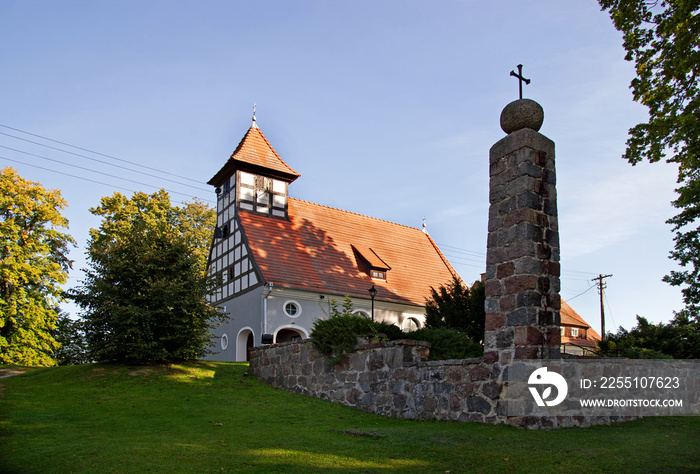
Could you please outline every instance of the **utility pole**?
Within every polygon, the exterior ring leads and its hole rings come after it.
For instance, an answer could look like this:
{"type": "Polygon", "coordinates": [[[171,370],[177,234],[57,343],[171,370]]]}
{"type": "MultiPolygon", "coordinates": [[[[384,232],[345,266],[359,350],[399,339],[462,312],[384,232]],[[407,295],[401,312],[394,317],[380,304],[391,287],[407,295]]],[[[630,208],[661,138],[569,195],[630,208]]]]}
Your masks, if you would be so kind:
{"type": "Polygon", "coordinates": [[[605,340],[605,328],[604,305],[604,289],[606,285],[603,281],[606,278],[612,277],[612,274],[605,275],[599,274],[599,276],[591,280],[593,281],[597,281],[598,289],[600,296],[600,303],[601,325],[601,340],[605,340]]]}

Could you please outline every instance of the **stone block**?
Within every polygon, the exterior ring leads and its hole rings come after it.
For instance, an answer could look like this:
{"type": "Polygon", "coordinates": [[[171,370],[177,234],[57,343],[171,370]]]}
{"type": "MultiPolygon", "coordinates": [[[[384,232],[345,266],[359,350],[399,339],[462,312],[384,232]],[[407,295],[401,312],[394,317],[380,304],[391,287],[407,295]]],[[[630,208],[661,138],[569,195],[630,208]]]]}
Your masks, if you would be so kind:
{"type": "Polygon", "coordinates": [[[495,297],[486,297],[485,302],[485,310],[487,314],[500,312],[500,309],[499,300],[497,296],[495,297]]]}
{"type": "Polygon", "coordinates": [[[487,312],[485,319],[485,331],[492,331],[498,328],[505,326],[506,317],[504,313],[487,312]]]}
{"type": "Polygon", "coordinates": [[[537,325],[537,318],[538,314],[536,309],[530,308],[520,307],[513,312],[506,314],[506,326],[520,326],[537,325]]]}
{"type": "Polygon", "coordinates": [[[510,227],[501,229],[494,233],[494,232],[489,233],[487,241],[494,240],[496,241],[490,245],[495,245],[500,247],[504,247],[510,244],[518,238],[518,233],[517,235],[518,228],[514,226],[510,227]],[[491,236],[495,236],[495,239],[491,238],[491,236]]]}
{"type": "Polygon", "coordinates": [[[368,357],[366,365],[368,370],[376,370],[380,369],[384,366],[384,362],[382,353],[378,351],[373,351],[368,357]]]}
{"type": "Polygon", "coordinates": [[[459,381],[463,380],[466,374],[464,368],[459,366],[457,366],[448,368],[445,374],[445,379],[450,382],[455,383],[459,381]]]}
{"type": "Polygon", "coordinates": [[[502,293],[501,283],[497,280],[490,280],[485,282],[485,286],[484,291],[485,291],[485,295],[487,299],[491,297],[500,296],[502,293]]]}
{"type": "Polygon", "coordinates": [[[516,299],[516,303],[517,307],[521,308],[526,307],[539,307],[542,303],[542,293],[537,290],[528,290],[517,294],[516,299]]]}
{"type": "Polygon", "coordinates": [[[431,418],[435,415],[435,412],[438,407],[438,403],[436,397],[428,396],[423,399],[422,407],[423,409],[424,415],[432,415],[431,418]]]}
{"type": "Polygon", "coordinates": [[[483,359],[485,364],[492,364],[498,361],[499,359],[499,351],[486,351],[485,350],[483,359]]]}
{"type": "Polygon", "coordinates": [[[539,359],[539,347],[525,346],[515,346],[514,360],[533,359],[539,359]]]}
{"type": "Polygon", "coordinates": [[[400,394],[396,394],[393,398],[393,407],[397,410],[402,410],[406,407],[407,403],[407,399],[406,395],[400,394]]]}
{"type": "Polygon", "coordinates": [[[501,228],[503,221],[504,220],[500,217],[490,217],[488,221],[488,232],[492,232],[497,230],[497,229],[501,228]]]}
{"type": "Polygon", "coordinates": [[[513,196],[504,200],[498,204],[498,216],[502,216],[506,215],[517,208],[517,201],[515,196],[513,196]]]}
{"type": "Polygon", "coordinates": [[[530,326],[515,327],[515,345],[539,345],[544,342],[544,338],[541,330],[536,327],[530,326]]]}
{"type": "MultiPolygon", "coordinates": [[[[502,249],[497,250],[502,250],[506,254],[503,259],[499,263],[509,260],[515,260],[527,256],[537,256],[537,246],[539,245],[534,242],[528,241],[520,241],[510,245],[506,253],[506,251],[502,249]]],[[[488,259],[488,252],[487,257],[488,259]]]]}
{"type": "Polygon", "coordinates": [[[525,207],[514,210],[503,216],[503,227],[508,228],[519,224],[525,222],[529,222],[533,223],[536,221],[535,212],[533,209],[525,207]]]}
{"type": "Polygon", "coordinates": [[[501,297],[499,301],[500,309],[505,313],[512,311],[516,309],[516,295],[507,295],[501,297]]]}
{"type": "Polygon", "coordinates": [[[539,196],[533,192],[529,191],[526,191],[517,196],[517,208],[528,208],[536,210],[542,210],[543,205],[539,196]]]}
{"type": "Polygon", "coordinates": [[[561,270],[560,263],[551,261],[547,261],[549,262],[546,262],[546,271],[549,275],[557,277],[560,277],[561,270]]]}
{"type": "Polygon", "coordinates": [[[512,196],[516,196],[524,192],[531,191],[535,189],[535,185],[536,179],[529,176],[519,176],[512,180],[504,186],[505,188],[505,196],[501,199],[505,198],[506,199],[512,196]]]}
{"type": "Polygon", "coordinates": [[[543,273],[543,262],[533,256],[529,256],[520,258],[514,262],[514,272],[519,274],[537,275],[543,273]]]}
{"type": "MultiPolygon", "coordinates": [[[[517,224],[515,237],[518,241],[522,240],[538,242],[542,241],[544,234],[543,229],[539,226],[530,222],[522,222],[517,224]]],[[[536,215],[532,214],[535,216],[536,220],[536,215]]]]}
{"type": "Polygon", "coordinates": [[[553,196],[550,195],[549,198],[544,200],[542,209],[547,215],[552,216],[557,216],[557,206],[556,199],[553,199],[553,196]]]}
{"type": "Polygon", "coordinates": [[[501,185],[499,186],[495,186],[490,189],[489,197],[489,201],[491,204],[495,204],[499,203],[505,199],[509,196],[505,185],[501,185]]]}
{"type": "Polygon", "coordinates": [[[467,408],[470,413],[477,413],[486,414],[490,412],[492,408],[490,403],[485,399],[478,396],[467,398],[467,408]]]}
{"type": "Polygon", "coordinates": [[[495,247],[487,248],[487,265],[493,265],[501,263],[507,261],[509,257],[509,252],[502,248],[495,247]]]}
{"type": "Polygon", "coordinates": [[[500,352],[498,361],[500,365],[505,366],[507,366],[512,363],[513,357],[513,351],[511,350],[504,350],[500,352]]]}
{"type": "Polygon", "coordinates": [[[496,278],[501,279],[513,275],[515,269],[515,265],[511,262],[504,262],[506,263],[499,264],[496,268],[496,278]]]}
{"type": "Polygon", "coordinates": [[[514,333],[513,328],[506,327],[500,329],[495,332],[495,344],[498,349],[507,349],[511,347],[513,343],[514,337],[514,333]]]}
{"type": "MultiPolygon", "coordinates": [[[[523,274],[515,275],[509,277],[504,280],[505,293],[511,295],[521,293],[530,290],[535,290],[537,287],[537,278],[535,275],[523,274]]],[[[517,305],[521,304],[519,297],[517,303],[517,305]]]]}
{"type": "Polygon", "coordinates": [[[483,365],[477,365],[469,370],[469,377],[471,381],[478,381],[487,380],[491,374],[491,370],[483,365]]]}
{"type": "Polygon", "coordinates": [[[376,395],[373,393],[367,393],[362,396],[362,397],[359,402],[359,404],[364,405],[372,405],[375,403],[376,395]]]}
{"type": "Polygon", "coordinates": [[[492,400],[496,399],[500,396],[502,389],[502,384],[495,381],[490,381],[483,384],[481,390],[482,394],[492,400]]]}
{"type": "Polygon", "coordinates": [[[541,178],[543,175],[543,168],[537,164],[529,160],[528,157],[524,157],[524,161],[519,164],[517,168],[517,174],[520,176],[530,176],[536,178],[541,178]]]}

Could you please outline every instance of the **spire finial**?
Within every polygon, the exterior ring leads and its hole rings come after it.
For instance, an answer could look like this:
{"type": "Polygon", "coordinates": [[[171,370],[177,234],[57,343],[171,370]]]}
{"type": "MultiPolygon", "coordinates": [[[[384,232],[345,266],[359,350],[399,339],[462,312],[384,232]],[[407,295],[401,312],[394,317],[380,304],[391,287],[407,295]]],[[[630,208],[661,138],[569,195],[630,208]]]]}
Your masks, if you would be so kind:
{"type": "Polygon", "coordinates": [[[422,232],[425,234],[427,234],[426,221],[426,217],[424,217],[423,220],[422,228],[422,232]]]}
{"type": "Polygon", "coordinates": [[[256,105],[254,102],[253,109],[252,122],[253,122],[252,126],[256,128],[257,128],[256,119],[256,105]]]}

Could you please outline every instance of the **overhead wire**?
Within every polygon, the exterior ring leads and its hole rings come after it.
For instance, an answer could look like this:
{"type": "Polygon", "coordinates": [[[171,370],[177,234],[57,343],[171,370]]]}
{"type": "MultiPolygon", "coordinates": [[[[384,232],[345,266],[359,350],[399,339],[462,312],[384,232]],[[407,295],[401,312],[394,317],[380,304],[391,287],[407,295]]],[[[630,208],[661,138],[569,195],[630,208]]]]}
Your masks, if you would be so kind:
{"type": "MultiPolygon", "coordinates": [[[[123,159],[117,157],[81,147],[57,140],[46,137],[19,129],[2,124],[0,124],[1,127],[22,133],[66,146],[98,155],[137,166],[164,174],[173,176],[197,183],[200,183],[197,180],[184,176],[179,175],[169,172],[154,168],[138,163],[123,159]]],[[[12,137],[12,135],[4,134],[7,135],[12,137]]]]}
{"type": "MultiPolygon", "coordinates": [[[[152,184],[101,171],[90,167],[86,167],[33,153],[4,145],[0,145],[1,148],[26,155],[57,163],[66,166],[137,184],[143,186],[165,189],[168,193],[191,197],[210,204],[214,204],[213,200],[199,198],[192,194],[168,189],[156,184],[152,184]]],[[[89,156],[56,147],[3,132],[0,132],[1,135],[17,140],[100,163],[131,172],[137,173],[141,176],[148,176],[163,181],[167,181],[182,186],[195,189],[209,193],[210,189],[197,186],[112,163],[89,156]]],[[[110,155],[74,145],[30,132],[1,124],[1,127],[72,148],[130,164],[136,166],[197,183],[201,183],[191,178],[126,160],[110,155]]],[[[111,187],[126,191],[136,192],[135,190],[114,184],[96,180],[74,174],[64,172],[4,156],[0,157],[4,160],[36,168],[93,183],[111,187]]]]}
{"type": "MultiPolygon", "coordinates": [[[[75,168],[114,178],[145,186],[154,187],[159,187],[152,184],[142,182],[95,170],[59,160],[42,156],[40,155],[9,147],[0,144],[0,148],[2,148],[20,153],[61,164],[75,168]]],[[[185,196],[192,197],[190,194],[163,188],[168,192],[172,194],[177,194],[185,196]]],[[[214,201],[204,199],[200,199],[206,202],[214,203],[214,201]]],[[[45,168],[41,168],[51,172],[51,169],[45,168]]],[[[73,175],[68,175],[74,177],[81,179],[80,177],[73,175]]],[[[16,160],[11,160],[20,163],[24,163],[16,160]]],[[[1,157],[4,159],[9,160],[9,158],[1,157]]],[[[100,184],[106,184],[105,182],[100,184]]]]}
{"type": "MultiPolygon", "coordinates": [[[[19,163],[24,165],[59,174],[82,180],[98,184],[107,186],[125,191],[132,192],[138,192],[135,190],[116,185],[83,177],[44,167],[30,163],[26,163],[13,159],[5,157],[0,155],[0,159],[12,162],[19,163]]],[[[170,201],[177,204],[185,205],[185,202],[174,200],[170,201]]],[[[210,200],[205,202],[211,202],[210,200]]]]}
{"type": "Polygon", "coordinates": [[[582,292],[570,298],[567,298],[566,301],[570,301],[586,293],[592,289],[596,287],[596,285],[591,285],[591,286],[582,292]]]}
{"type": "MultiPolygon", "coordinates": [[[[148,176],[162,180],[204,191],[209,191],[208,189],[202,188],[159,176],[141,171],[136,170],[123,166],[115,164],[102,160],[77,153],[65,150],[55,147],[12,135],[0,131],[0,135],[7,136],[12,138],[54,150],[64,153],[76,156],[118,168],[148,176]]],[[[169,173],[158,170],[159,172],[169,174],[169,173]]],[[[144,167],[148,169],[154,169],[149,167],[144,167]]]]}

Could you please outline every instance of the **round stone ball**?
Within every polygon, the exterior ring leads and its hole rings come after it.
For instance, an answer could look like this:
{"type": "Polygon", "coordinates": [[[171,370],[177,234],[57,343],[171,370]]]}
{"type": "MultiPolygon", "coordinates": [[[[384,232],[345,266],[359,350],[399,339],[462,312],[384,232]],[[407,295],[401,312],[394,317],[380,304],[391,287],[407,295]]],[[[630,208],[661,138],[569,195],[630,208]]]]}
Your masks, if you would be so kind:
{"type": "Polygon", "coordinates": [[[538,132],[542,125],[544,118],[544,112],[542,107],[536,102],[530,99],[519,99],[508,104],[503,110],[501,114],[500,121],[501,128],[508,134],[524,128],[529,128],[538,132]]]}

